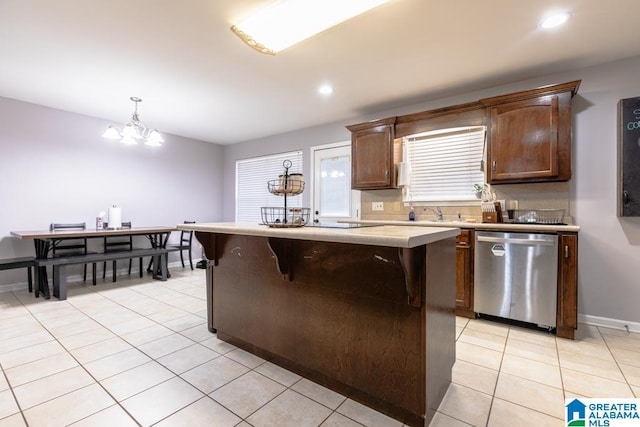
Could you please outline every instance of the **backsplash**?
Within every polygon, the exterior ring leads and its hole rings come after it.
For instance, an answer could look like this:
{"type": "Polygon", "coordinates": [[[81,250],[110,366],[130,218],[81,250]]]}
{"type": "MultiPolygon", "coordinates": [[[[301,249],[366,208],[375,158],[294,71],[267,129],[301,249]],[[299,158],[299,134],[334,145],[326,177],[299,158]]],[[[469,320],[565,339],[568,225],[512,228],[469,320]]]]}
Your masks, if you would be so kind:
{"type": "MultiPolygon", "coordinates": [[[[569,182],[554,182],[552,183],[512,184],[492,185],[491,191],[496,192],[496,200],[505,200],[508,205],[508,200],[518,200],[518,209],[565,209],[564,223],[572,224],[569,199],[569,182]]],[[[361,220],[408,220],[409,207],[402,202],[402,189],[378,190],[361,191],[361,220]],[[372,202],[383,202],[384,210],[380,211],[372,211],[372,202]]],[[[481,222],[482,214],[479,201],[463,206],[447,206],[444,202],[440,207],[444,216],[444,220],[458,220],[458,211],[463,220],[472,219],[481,222]]],[[[424,211],[422,206],[414,205],[417,220],[432,220],[436,219],[434,211],[428,210],[424,211]]],[[[436,208],[430,204],[430,208],[436,208]]]]}

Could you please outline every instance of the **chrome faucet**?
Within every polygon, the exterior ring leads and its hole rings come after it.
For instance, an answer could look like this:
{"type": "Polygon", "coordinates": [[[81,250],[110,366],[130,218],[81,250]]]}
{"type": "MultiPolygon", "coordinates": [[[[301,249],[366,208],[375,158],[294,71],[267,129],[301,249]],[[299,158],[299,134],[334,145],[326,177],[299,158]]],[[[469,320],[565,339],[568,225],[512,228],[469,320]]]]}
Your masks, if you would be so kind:
{"type": "Polygon", "coordinates": [[[436,216],[437,221],[443,221],[443,214],[440,207],[436,205],[436,209],[425,207],[424,206],[423,211],[431,210],[436,216]]]}

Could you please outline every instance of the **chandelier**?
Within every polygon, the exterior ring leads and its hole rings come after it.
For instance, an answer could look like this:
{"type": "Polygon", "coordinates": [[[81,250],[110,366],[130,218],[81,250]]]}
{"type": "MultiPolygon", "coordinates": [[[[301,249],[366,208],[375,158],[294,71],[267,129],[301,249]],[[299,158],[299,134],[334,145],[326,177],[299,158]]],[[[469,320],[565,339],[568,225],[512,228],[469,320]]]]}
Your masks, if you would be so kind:
{"type": "Polygon", "coordinates": [[[131,117],[131,121],[126,123],[122,129],[112,125],[109,126],[103,134],[102,137],[113,140],[120,140],[121,143],[128,144],[137,144],[139,140],[144,140],[144,144],[150,146],[160,146],[164,140],[159,132],[155,129],[149,129],[140,119],[138,115],[138,103],[143,100],[135,96],[129,99],[135,103],[135,110],[131,117]]]}

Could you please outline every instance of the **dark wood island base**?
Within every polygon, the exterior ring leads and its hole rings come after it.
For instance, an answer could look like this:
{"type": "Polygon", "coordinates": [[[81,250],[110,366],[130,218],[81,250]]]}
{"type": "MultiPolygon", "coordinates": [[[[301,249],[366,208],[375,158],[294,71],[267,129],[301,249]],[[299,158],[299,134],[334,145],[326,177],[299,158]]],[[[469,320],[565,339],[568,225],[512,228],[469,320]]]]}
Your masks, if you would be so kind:
{"type": "Polygon", "coordinates": [[[204,232],[195,232],[211,262],[211,287],[208,291],[211,328],[217,329],[218,338],[237,346],[390,416],[410,426],[428,426],[451,381],[451,371],[455,357],[455,236],[423,245],[407,248],[204,232]]]}

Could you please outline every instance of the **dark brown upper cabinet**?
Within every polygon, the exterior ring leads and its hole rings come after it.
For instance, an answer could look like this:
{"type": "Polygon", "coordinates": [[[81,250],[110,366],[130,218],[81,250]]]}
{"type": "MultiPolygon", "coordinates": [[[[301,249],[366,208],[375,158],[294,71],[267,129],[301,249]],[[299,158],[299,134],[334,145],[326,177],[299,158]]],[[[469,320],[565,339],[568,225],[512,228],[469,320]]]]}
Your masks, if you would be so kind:
{"type": "Polygon", "coordinates": [[[352,158],[352,188],[361,190],[374,189],[386,189],[397,188],[397,173],[396,168],[401,156],[401,140],[395,141],[395,127],[396,117],[389,118],[355,125],[347,126],[352,134],[351,140],[352,158]]]}
{"type": "Polygon", "coordinates": [[[485,170],[487,183],[519,183],[553,181],[567,181],[571,179],[572,117],[571,110],[572,98],[577,92],[581,80],[546,86],[530,90],[483,99],[478,101],[364,123],[347,126],[352,135],[352,188],[364,190],[397,188],[397,165],[402,155],[401,137],[426,131],[461,126],[487,125],[487,138],[485,170]]]}
{"type": "Polygon", "coordinates": [[[571,177],[571,142],[572,138],[571,125],[572,121],[571,110],[571,103],[580,82],[576,81],[568,83],[543,87],[533,90],[479,100],[487,109],[488,121],[486,175],[487,182],[491,184],[554,181],[568,181],[571,177]]]}

